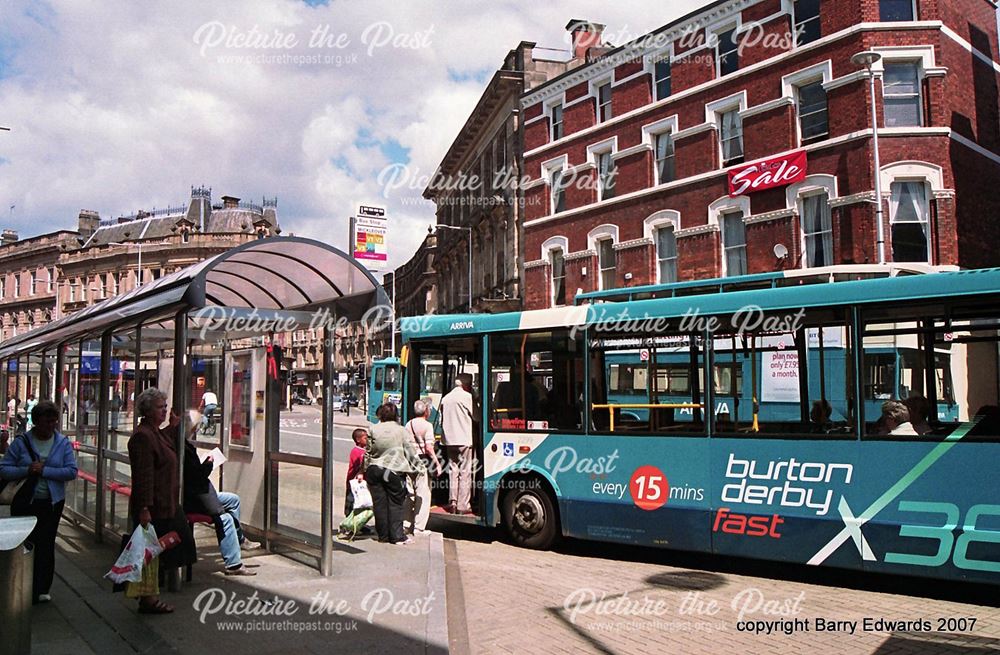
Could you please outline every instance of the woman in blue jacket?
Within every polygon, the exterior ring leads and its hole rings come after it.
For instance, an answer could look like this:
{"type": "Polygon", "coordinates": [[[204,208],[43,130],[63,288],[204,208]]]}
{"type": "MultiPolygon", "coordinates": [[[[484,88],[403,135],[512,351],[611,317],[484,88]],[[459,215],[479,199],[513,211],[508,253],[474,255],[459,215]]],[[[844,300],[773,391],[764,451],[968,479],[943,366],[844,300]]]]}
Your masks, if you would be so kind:
{"type": "Polygon", "coordinates": [[[54,402],[42,400],[32,408],[32,429],[12,441],[0,465],[0,479],[9,480],[28,478],[11,507],[11,516],[36,516],[37,523],[27,540],[34,543],[33,603],[51,601],[49,593],[54,575],[54,560],[55,540],[65,501],[65,482],[77,478],[77,466],[71,442],[57,430],[60,414],[54,402]]]}

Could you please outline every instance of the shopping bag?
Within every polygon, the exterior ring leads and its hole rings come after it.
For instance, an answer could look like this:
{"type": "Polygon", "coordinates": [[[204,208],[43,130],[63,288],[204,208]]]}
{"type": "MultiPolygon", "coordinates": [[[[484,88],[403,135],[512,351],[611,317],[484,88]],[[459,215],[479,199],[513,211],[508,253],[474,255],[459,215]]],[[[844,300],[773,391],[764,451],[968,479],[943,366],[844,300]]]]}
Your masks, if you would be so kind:
{"type": "Polygon", "coordinates": [[[109,572],[103,576],[117,583],[131,582],[138,583],[142,579],[144,566],[152,561],[163,550],[152,524],[145,527],[140,525],[134,530],[131,537],[109,572]]]}
{"type": "Polygon", "coordinates": [[[353,508],[358,509],[373,508],[373,502],[369,490],[365,481],[355,479],[350,481],[351,488],[354,499],[353,508]]]}
{"type": "Polygon", "coordinates": [[[349,535],[352,540],[357,534],[374,516],[373,510],[369,508],[361,509],[355,508],[341,523],[339,527],[341,535],[349,535]]]}
{"type": "Polygon", "coordinates": [[[139,598],[149,596],[156,596],[159,592],[159,584],[158,580],[159,570],[159,557],[154,557],[151,561],[142,567],[140,580],[137,582],[128,582],[126,586],[125,595],[128,598],[139,598]]]}

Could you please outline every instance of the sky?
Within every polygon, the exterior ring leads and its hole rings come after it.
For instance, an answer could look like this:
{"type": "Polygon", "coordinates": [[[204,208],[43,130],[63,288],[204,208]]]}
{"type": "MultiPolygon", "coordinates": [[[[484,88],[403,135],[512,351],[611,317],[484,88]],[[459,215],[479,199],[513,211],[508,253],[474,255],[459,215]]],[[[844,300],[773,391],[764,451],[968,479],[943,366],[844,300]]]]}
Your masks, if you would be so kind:
{"type": "Polygon", "coordinates": [[[151,208],[187,204],[191,186],[212,186],[214,201],[227,194],[259,203],[263,196],[276,197],[282,230],[347,248],[348,218],[361,205],[384,206],[389,218],[389,268],[399,266],[410,258],[434,222],[434,206],[421,198],[422,191],[506,53],[523,40],[536,42],[547,58],[569,58],[566,23],[575,17],[608,24],[608,40],[617,46],[692,10],[691,2],[578,0],[574,2],[317,0],[205,1],[152,2],[0,0],[0,125],[11,129],[0,133],[0,226],[17,230],[22,238],[62,229],[75,229],[80,209],[98,210],[104,220],[151,208]]]}

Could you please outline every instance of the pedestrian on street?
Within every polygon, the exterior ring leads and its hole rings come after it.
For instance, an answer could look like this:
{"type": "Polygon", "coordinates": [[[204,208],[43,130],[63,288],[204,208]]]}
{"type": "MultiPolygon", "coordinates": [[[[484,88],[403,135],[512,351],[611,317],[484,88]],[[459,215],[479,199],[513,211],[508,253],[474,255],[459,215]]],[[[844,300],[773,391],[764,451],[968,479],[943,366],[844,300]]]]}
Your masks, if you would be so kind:
{"type": "Polygon", "coordinates": [[[411,439],[407,437],[403,428],[397,421],[397,411],[395,405],[387,402],[376,411],[379,422],[373,426],[371,435],[368,440],[367,453],[368,463],[365,476],[372,498],[378,541],[402,545],[413,543],[412,539],[406,536],[403,529],[404,505],[406,498],[406,476],[416,471],[421,464],[411,439]]]}
{"type": "Polygon", "coordinates": [[[35,394],[31,393],[25,403],[24,413],[27,423],[26,430],[31,430],[33,426],[32,410],[36,406],[38,401],[36,398],[35,394]]]}
{"type": "Polygon", "coordinates": [[[414,404],[414,418],[409,421],[404,428],[408,437],[412,439],[416,450],[423,466],[417,471],[408,475],[409,491],[409,500],[407,508],[407,516],[414,534],[424,534],[428,532],[426,528],[430,510],[431,498],[429,478],[432,471],[435,478],[442,474],[442,466],[434,451],[435,438],[433,426],[429,420],[431,404],[423,400],[417,400],[414,404]]]}
{"type": "Polygon", "coordinates": [[[471,375],[463,373],[459,375],[452,390],[441,399],[440,408],[442,414],[443,442],[446,448],[449,466],[449,512],[457,514],[472,514],[471,503],[471,487],[473,448],[473,398],[471,392],[471,375]]]}
{"type": "Polygon", "coordinates": [[[11,516],[35,516],[37,521],[27,540],[34,545],[33,579],[32,594],[33,603],[51,601],[50,590],[54,575],[56,534],[65,503],[65,483],[76,478],[78,471],[73,449],[69,439],[58,431],[59,411],[55,403],[43,399],[32,407],[32,429],[12,441],[0,465],[0,478],[7,480],[28,479],[11,506],[11,516]]]}
{"type": "Polygon", "coordinates": [[[354,509],[354,495],[350,484],[352,480],[364,480],[364,461],[366,454],[366,447],[368,443],[368,431],[363,428],[356,428],[352,434],[352,438],[355,444],[349,455],[349,464],[346,479],[346,484],[345,507],[344,511],[345,517],[349,516],[354,509]]]}

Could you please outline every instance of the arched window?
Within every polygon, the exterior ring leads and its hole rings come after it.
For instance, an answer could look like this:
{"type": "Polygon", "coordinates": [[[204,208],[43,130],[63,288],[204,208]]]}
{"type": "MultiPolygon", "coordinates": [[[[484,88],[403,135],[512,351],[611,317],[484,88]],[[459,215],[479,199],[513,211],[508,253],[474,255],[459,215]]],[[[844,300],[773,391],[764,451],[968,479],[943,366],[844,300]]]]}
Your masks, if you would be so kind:
{"type": "Polygon", "coordinates": [[[929,209],[929,201],[928,186],[925,180],[896,180],[890,186],[890,213],[892,258],[892,262],[928,262],[930,258],[929,209]]]}
{"type": "Polygon", "coordinates": [[[619,241],[618,236],[619,231],[617,225],[605,224],[595,228],[588,233],[588,243],[597,254],[598,264],[598,290],[611,289],[616,288],[616,254],[613,246],[619,241]]]}
{"type": "Polygon", "coordinates": [[[568,252],[568,238],[561,236],[554,236],[546,240],[541,247],[541,258],[549,262],[550,266],[550,283],[551,295],[550,302],[553,307],[566,305],[565,270],[565,256],[568,252]]]}
{"type": "Polygon", "coordinates": [[[746,241],[745,220],[750,214],[750,199],[745,196],[733,197],[723,197],[712,203],[709,207],[709,224],[715,223],[720,227],[722,248],[721,257],[721,269],[723,277],[743,275],[747,274],[748,268],[746,241]]]}
{"type": "Polygon", "coordinates": [[[807,268],[834,265],[832,216],[830,200],[838,196],[836,176],[831,175],[818,174],[808,176],[803,181],[786,188],[787,206],[796,210],[800,218],[801,233],[800,246],[802,253],[801,266],[807,268]]]}
{"type": "Polygon", "coordinates": [[[680,228],[680,213],[674,210],[663,210],[652,215],[644,221],[644,231],[647,237],[652,240],[655,247],[656,267],[656,279],[658,283],[666,284],[678,281],[677,263],[678,259],[676,239],[676,233],[680,228]]]}
{"type": "Polygon", "coordinates": [[[891,247],[891,261],[896,262],[923,262],[932,263],[932,237],[930,226],[930,204],[931,194],[936,191],[944,191],[942,167],[924,162],[904,161],[883,166],[881,172],[883,189],[889,190],[889,240],[891,247]]]}

